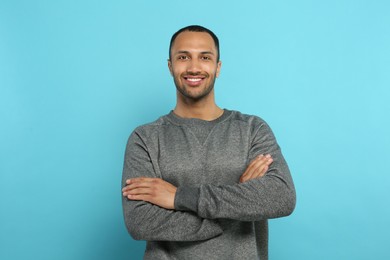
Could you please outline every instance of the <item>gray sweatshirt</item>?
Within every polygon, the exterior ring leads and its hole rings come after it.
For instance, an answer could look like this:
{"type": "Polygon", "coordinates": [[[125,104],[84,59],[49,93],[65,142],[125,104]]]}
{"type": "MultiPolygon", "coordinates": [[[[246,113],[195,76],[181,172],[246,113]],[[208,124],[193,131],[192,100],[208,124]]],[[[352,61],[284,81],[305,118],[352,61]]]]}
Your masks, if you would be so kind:
{"type": "Polygon", "coordinates": [[[126,149],[122,185],[126,179],[140,176],[161,178],[178,187],[175,199],[175,210],[168,210],[143,201],[133,201],[123,198],[123,206],[125,222],[129,232],[134,239],[147,241],[144,259],[268,259],[268,219],[286,216],[292,213],[295,206],[295,190],[289,170],[273,134],[268,125],[261,118],[234,111],[224,110],[223,115],[214,121],[180,118],[172,112],[149,124],[136,128],[129,138],[126,149]],[[263,177],[239,183],[239,179],[252,159],[261,154],[271,154],[273,161],[268,171],[263,177]]]}

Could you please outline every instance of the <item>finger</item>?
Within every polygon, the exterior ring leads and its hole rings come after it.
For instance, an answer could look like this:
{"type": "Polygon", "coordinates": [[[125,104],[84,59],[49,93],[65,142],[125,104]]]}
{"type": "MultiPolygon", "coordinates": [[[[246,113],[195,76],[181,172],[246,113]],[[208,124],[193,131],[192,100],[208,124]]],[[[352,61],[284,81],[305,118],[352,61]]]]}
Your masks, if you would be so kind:
{"type": "Polygon", "coordinates": [[[131,182],[131,183],[127,185],[123,188],[122,189],[122,193],[128,192],[135,189],[140,188],[144,188],[151,187],[151,183],[149,182],[131,182]]]}
{"type": "Polygon", "coordinates": [[[263,155],[259,155],[261,156],[256,157],[249,165],[243,175],[251,175],[251,174],[255,169],[259,167],[259,164],[262,164],[264,162],[265,158],[265,156],[263,155]]]}
{"type": "Polygon", "coordinates": [[[263,157],[264,159],[264,155],[262,154],[261,154],[251,161],[243,175],[249,174],[247,173],[250,172],[253,168],[256,163],[262,160],[263,157]]]}
{"type": "Polygon", "coordinates": [[[122,188],[122,192],[126,191],[132,188],[131,187],[130,185],[126,185],[126,186],[122,188]]]}
{"type": "Polygon", "coordinates": [[[147,187],[146,188],[144,187],[139,187],[141,188],[136,188],[128,191],[124,193],[126,193],[126,195],[143,195],[141,194],[147,195],[151,195],[153,193],[151,188],[147,187]]]}
{"type": "Polygon", "coordinates": [[[132,182],[121,190],[126,191],[127,191],[135,189],[145,187],[143,188],[151,187],[156,185],[156,182],[154,181],[135,181],[137,182],[132,182]]]}
{"type": "Polygon", "coordinates": [[[127,190],[130,188],[131,190],[132,185],[137,184],[141,184],[152,183],[157,181],[161,179],[157,178],[153,178],[143,177],[138,177],[136,178],[128,179],[125,181],[126,185],[127,186],[123,187],[122,191],[127,190]]]}
{"type": "Polygon", "coordinates": [[[131,183],[122,188],[122,192],[125,192],[140,186],[142,184],[140,183],[131,183]]]}
{"type": "Polygon", "coordinates": [[[145,201],[146,201],[150,202],[150,197],[151,196],[147,195],[141,194],[143,195],[127,195],[127,198],[130,200],[145,201]]]}
{"type": "Polygon", "coordinates": [[[265,155],[262,154],[260,155],[253,160],[248,167],[249,168],[253,169],[254,168],[258,167],[259,163],[262,162],[267,162],[267,160],[272,159],[271,155],[269,154],[267,154],[265,155]]]}
{"type": "Polygon", "coordinates": [[[123,191],[123,196],[134,195],[154,195],[156,190],[155,187],[148,185],[133,184],[127,190],[123,191]]]}
{"type": "Polygon", "coordinates": [[[256,169],[253,173],[251,177],[251,179],[258,178],[264,176],[267,171],[268,171],[269,167],[268,165],[264,165],[260,168],[256,169]]]}
{"type": "Polygon", "coordinates": [[[253,169],[252,174],[250,177],[251,179],[256,178],[258,178],[264,176],[267,171],[268,171],[269,167],[269,166],[273,161],[273,159],[269,157],[266,157],[262,162],[256,165],[256,168],[253,169]]]}
{"type": "Polygon", "coordinates": [[[262,161],[256,164],[254,168],[253,174],[257,174],[258,175],[263,174],[268,170],[268,166],[273,162],[273,159],[268,155],[264,157],[262,161]]]}
{"type": "Polygon", "coordinates": [[[240,181],[240,182],[244,182],[250,179],[261,177],[265,174],[268,169],[268,166],[272,163],[272,159],[270,155],[265,155],[267,156],[260,156],[259,159],[255,160],[253,164],[250,165],[245,173],[241,176],[240,181]]]}
{"type": "Polygon", "coordinates": [[[251,178],[255,178],[262,177],[267,171],[269,167],[269,166],[273,161],[273,159],[269,156],[271,155],[268,155],[264,157],[262,161],[257,163],[253,169],[252,173],[251,178]]]}

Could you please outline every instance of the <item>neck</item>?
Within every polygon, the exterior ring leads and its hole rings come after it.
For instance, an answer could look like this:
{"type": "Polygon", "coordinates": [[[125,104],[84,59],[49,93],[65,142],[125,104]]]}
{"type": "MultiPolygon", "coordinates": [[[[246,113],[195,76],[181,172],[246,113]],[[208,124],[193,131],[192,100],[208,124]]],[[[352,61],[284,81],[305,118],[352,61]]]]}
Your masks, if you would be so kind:
{"type": "Polygon", "coordinates": [[[213,96],[211,96],[207,99],[200,100],[194,101],[195,100],[181,99],[178,95],[177,102],[174,112],[177,116],[184,118],[195,118],[204,120],[209,121],[216,119],[223,114],[223,110],[217,106],[214,100],[213,96]]]}

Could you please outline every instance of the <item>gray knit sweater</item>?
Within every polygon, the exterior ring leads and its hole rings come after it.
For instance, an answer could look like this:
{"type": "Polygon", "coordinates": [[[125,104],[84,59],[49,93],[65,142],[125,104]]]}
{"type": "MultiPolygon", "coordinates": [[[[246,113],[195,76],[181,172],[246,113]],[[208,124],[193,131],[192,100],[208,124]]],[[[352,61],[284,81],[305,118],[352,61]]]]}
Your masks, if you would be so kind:
{"type": "Polygon", "coordinates": [[[225,110],[222,116],[213,121],[180,118],[172,112],[149,124],[136,128],[130,137],[127,144],[123,174],[123,181],[128,178],[144,176],[161,178],[178,187],[175,199],[175,210],[167,210],[146,202],[123,199],[124,218],[128,231],[134,239],[147,241],[144,259],[240,259],[268,259],[268,226],[267,219],[290,215],[295,207],[295,190],[289,170],[272,132],[267,124],[259,117],[242,114],[240,112],[225,110]],[[251,180],[240,184],[239,179],[252,159],[259,154],[272,154],[273,161],[268,171],[263,177],[251,180]]]}

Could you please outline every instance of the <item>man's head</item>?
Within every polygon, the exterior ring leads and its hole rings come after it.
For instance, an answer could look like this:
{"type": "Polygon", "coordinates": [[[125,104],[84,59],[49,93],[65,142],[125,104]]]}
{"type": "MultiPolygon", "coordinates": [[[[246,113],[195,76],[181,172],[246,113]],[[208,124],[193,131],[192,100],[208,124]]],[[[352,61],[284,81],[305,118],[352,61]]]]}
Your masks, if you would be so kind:
{"type": "Polygon", "coordinates": [[[210,30],[206,28],[199,25],[191,25],[178,30],[171,38],[169,48],[169,59],[171,59],[171,52],[172,46],[175,40],[179,34],[186,31],[193,32],[201,32],[208,33],[212,38],[214,42],[216,50],[217,50],[217,62],[219,61],[220,57],[219,40],[217,36],[210,30]]]}
{"type": "Polygon", "coordinates": [[[173,35],[170,46],[170,57],[168,61],[168,65],[170,72],[174,79],[179,99],[184,102],[206,100],[213,100],[214,94],[213,90],[216,77],[218,77],[222,63],[219,59],[219,43],[217,37],[209,30],[200,26],[189,26],[180,30],[173,35]]]}

